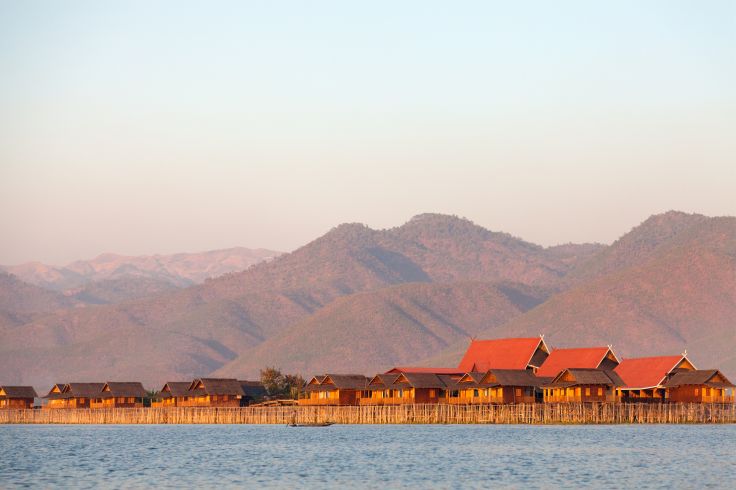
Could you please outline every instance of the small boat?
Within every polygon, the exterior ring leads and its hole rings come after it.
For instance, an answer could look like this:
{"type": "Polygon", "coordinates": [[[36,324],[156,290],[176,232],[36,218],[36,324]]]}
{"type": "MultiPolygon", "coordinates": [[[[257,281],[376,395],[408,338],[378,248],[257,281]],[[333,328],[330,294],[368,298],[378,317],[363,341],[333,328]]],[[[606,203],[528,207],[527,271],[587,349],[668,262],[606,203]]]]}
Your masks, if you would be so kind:
{"type": "Polygon", "coordinates": [[[290,427],[325,427],[330,426],[334,424],[334,422],[322,422],[318,423],[317,422],[313,423],[291,423],[287,425],[290,427]]]}

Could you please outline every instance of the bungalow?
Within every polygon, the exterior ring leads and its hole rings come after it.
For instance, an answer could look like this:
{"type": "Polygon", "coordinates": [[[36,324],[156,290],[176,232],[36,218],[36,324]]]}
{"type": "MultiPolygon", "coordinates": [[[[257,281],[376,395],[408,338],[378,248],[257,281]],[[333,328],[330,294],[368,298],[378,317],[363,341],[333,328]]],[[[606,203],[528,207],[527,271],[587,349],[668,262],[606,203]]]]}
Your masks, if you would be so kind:
{"type": "Polygon", "coordinates": [[[143,398],[148,394],[140,382],[106,382],[97,397],[90,400],[90,408],[130,408],[143,407],[143,398]]]}
{"type": "Polygon", "coordinates": [[[501,404],[524,403],[533,403],[537,400],[535,395],[537,388],[545,381],[533,374],[530,370],[522,369],[515,370],[499,369],[493,369],[483,373],[473,372],[467,373],[457,382],[459,397],[449,397],[450,404],[501,404]]]}
{"type": "Polygon", "coordinates": [[[526,369],[536,372],[543,364],[550,352],[542,336],[530,338],[507,338],[487,340],[472,340],[458,367],[463,373],[474,372],[485,372],[490,369],[509,369],[513,370],[526,369]]]}
{"type": "Polygon", "coordinates": [[[357,405],[362,392],[365,391],[368,381],[365,376],[356,374],[328,374],[321,377],[313,377],[305,386],[303,392],[298,401],[299,405],[357,405]]]}
{"type": "Polygon", "coordinates": [[[99,398],[100,392],[106,383],[68,383],[64,385],[61,394],[57,397],[55,396],[49,400],[48,408],[90,408],[92,399],[99,398]],[[58,401],[58,403],[50,403],[54,400],[58,401]]]}
{"type": "Polygon", "coordinates": [[[187,391],[187,395],[181,400],[177,400],[177,406],[198,406],[221,407],[240,407],[244,402],[245,393],[242,387],[243,382],[233,378],[200,378],[192,381],[187,391]]]}
{"type": "Polygon", "coordinates": [[[376,375],[367,382],[366,389],[361,391],[358,401],[359,405],[376,405],[391,404],[392,393],[391,388],[400,374],[394,373],[385,373],[376,375]]]}
{"type": "Polygon", "coordinates": [[[553,378],[566,368],[583,368],[612,370],[621,363],[612,349],[611,345],[603,347],[574,348],[556,349],[553,350],[536,373],[539,377],[548,377],[553,378]]]}
{"type": "Polygon", "coordinates": [[[66,384],[61,383],[57,383],[52,386],[47,395],[41,398],[48,401],[42,408],[63,408],[67,400],[63,398],[62,394],[66,384]]]}
{"type": "Polygon", "coordinates": [[[549,383],[543,387],[544,403],[571,402],[617,402],[621,398],[619,389],[624,383],[614,371],[610,370],[579,368],[569,368],[561,372],[549,383]]]}
{"type": "Polygon", "coordinates": [[[185,401],[186,397],[188,402],[188,390],[191,382],[187,381],[185,382],[167,382],[157,394],[151,405],[158,408],[165,407],[181,406],[181,403],[185,401]]]}
{"type": "Polygon", "coordinates": [[[733,393],[734,385],[718,370],[696,370],[676,369],[668,375],[662,386],[667,390],[667,398],[669,402],[724,403],[730,403],[734,402],[733,393]]]}
{"type": "Polygon", "coordinates": [[[696,369],[693,363],[687,358],[686,353],[678,356],[660,356],[624,359],[614,370],[624,382],[622,389],[622,401],[629,402],[662,402],[667,400],[667,391],[663,385],[669,374],[679,369],[686,370],[692,370],[696,369]]]}
{"type": "Polygon", "coordinates": [[[4,385],[0,387],[0,409],[33,409],[34,399],[37,395],[34,388],[31,386],[12,386],[4,385]]]}
{"type": "Polygon", "coordinates": [[[388,397],[384,397],[384,404],[434,404],[442,402],[446,397],[446,390],[447,386],[443,380],[437,374],[431,373],[401,373],[396,378],[393,383],[389,386],[388,397]]]}

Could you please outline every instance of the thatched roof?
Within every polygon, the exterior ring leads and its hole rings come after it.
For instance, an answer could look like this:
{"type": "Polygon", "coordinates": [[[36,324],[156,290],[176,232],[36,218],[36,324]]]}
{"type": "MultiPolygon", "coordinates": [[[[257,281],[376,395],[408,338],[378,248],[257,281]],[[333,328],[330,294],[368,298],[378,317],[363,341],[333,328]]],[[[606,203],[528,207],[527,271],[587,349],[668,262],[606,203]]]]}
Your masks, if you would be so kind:
{"type": "Polygon", "coordinates": [[[369,380],[368,384],[366,388],[372,390],[379,390],[388,389],[396,380],[399,376],[399,374],[393,373],[386,373],[382,374],[378,374],[369,380]]]}
{"type": "Polygon", "coordinates": [[[545,386],[554,388],[558,387],[560,388],[583,385],[602,385],[618,387],[624,386],[624,382],[614,371],[610,370],[579,368],[573,368],[565,370],[555,377],[552,382],[545,386]]]}
{"type": "Polygon", "coordinates": [[[400,388],[407,385],[413,388],[420,389],[430,389],[434,388],[445,389],[446,387],[445,383],[437,374],[431,373],[411,373],[407,372],[401,374],[394,382],[390,388],[400,388]]]}
{"type": "Polygon", "coordinates": [[[62,398],[97,398],[101,397],[101,391],[105,384],[106,383],[67,383],[65,386],[62,398]]]}
{"type": "Polygon", "coordinates": [[[332,389],[350,389],[361,390],[365,389],[369,380],[364,375],[354,374],[327,374],[319,386],[329,389],[330,386],[335,387],[332,389]]]}
{"type": "Polygon", "coordinates": [[[535,376],[533,372],[525,369],[521,370],[494,369],[490,371],[496,379],[495,386],[502,386],[527,387],[539,387],[546,380],[535,376]]]}
{"type": "Polygon", "coordinates": [[[4,393],[0,398],[34,398],[38,396],[35,390],[32,386],[12,386],[4,385],[0,387],[0,391],[4,393]]]}
{"type": "Polygon", "coordinates": [[[126,397],[144,398],[147,393],[146,391],[140,382],[107,382],[102,390],[101,398],[126,397]]]}
{"type": "Polygon", "coordinates": [[[190,395],[221,395],[242,396],[245,394],[239,381],[233,378],[199,378],[192,382],[188,391],[190,395]]]}
{"type": "Polygon", "coordinates": [[[246,396],[253,398],[260,398],[264,397],[268,393],[264,386],[261,382],[255,381],[239,380],[241,388],[246,396]]]}
{"type": "Polygon", "coordinates": [[[187,381],[182,382],[168,382],[163,386],[161,390],[157,395],[157,397],[161,398],[180,397],[187,396],[188,392],[191,382],[187,381]]]}
{"type": "Polygon", "coordinates": [[[703,385],[718,388],[730,388],[735,386],[717,369],[707,370],[689,370],[677,369],[664,381],[663,386],[669,388],[687,385],[703,385]]]}

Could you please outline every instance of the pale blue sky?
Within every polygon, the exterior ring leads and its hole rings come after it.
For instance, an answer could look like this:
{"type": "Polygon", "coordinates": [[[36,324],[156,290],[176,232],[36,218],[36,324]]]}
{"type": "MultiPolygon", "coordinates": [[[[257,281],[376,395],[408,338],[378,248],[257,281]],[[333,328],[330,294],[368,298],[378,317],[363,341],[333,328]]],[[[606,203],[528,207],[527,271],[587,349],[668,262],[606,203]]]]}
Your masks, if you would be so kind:
{"type": "Polygon", "coordinates": [[[292,250],[342,222],[360,221],[374,227],[395,227],[421,211],[463,215],[482,225],[546,245],[572,241],[611,241],[651,214],[671,209],[736,216],[736,2],[345,2],[73,2],[0,1],[0,264],[38,260],[58,264],[107,252],[138,254],[204,250],[238,245],[292,250]]]}

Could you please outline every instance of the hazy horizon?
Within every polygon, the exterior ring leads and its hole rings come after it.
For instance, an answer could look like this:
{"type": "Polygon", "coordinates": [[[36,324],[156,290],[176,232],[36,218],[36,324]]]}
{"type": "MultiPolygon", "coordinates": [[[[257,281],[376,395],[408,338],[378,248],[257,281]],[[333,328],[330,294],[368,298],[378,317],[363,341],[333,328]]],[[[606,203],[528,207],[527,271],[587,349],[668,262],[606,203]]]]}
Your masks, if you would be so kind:
{"type": "Polygon", "coordinates": [[[423,212],[453,214],[541,245],[589,242],[610,243],[651,215],[671,210],[715,216],[736,215],[736,137],[736,3],[622,2],[608,6],[585,2],[463,3],[420,2],[359,4],[283,2],[264,3],[126,2],[3,2],[0,14],[0,264],[11,265],[34,261],[58,265],[107,253],[145,255],[211,250],[236,246],[291,251],[344,222],[362,222],[373,228],[391,228],[423,212]]]}

